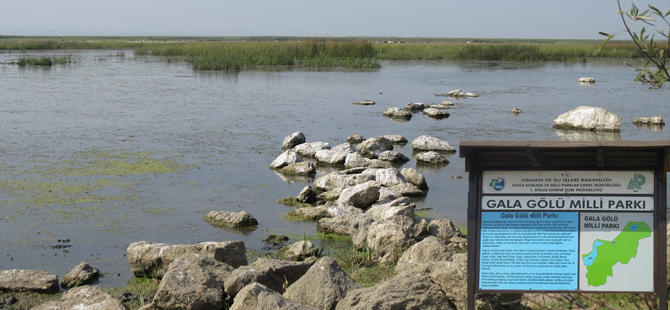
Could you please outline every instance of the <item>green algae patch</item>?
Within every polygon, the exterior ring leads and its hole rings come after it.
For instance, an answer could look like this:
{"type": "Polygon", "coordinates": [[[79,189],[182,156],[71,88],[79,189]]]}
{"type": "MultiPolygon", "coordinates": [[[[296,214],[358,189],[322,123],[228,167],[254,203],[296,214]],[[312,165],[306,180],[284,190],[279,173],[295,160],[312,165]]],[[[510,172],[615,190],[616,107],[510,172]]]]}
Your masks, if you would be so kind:
{"type": "Polygon", "coordinates": [[[178,173],[183,169],[182,165],[172,160],[158,160],[151,157],[149,153],[118,153],[114,154],[103,151],[95,150],[82,153],[74,159],[57,163],[57,166],[52,166],[37,168],[38,173],[41,169],[44,173],[74,176],[124,176],[154,173],[158,174],[167,173],[178,173]]]}
{"type": "MultiPolygon", "coordinates": [[[[155,215],[172,213],[167,210],[160,210],[142,205],[146,197],[142,192],[143,185],[150,179],[162,174],[181,173],[185,168],[182,164],[170,159],[156,159],[149,153],[115,153],[98,150],[76,153],[65,161],[48,161],[43,158],[28,158],[27,168],[3,166],[0,172],[0,196],[4,197],[4,208],[14,208],[3,213],[12,214],[16,211],[22,210],[46,216],[55,223],[68,223],[84,218],[92,221],[96,227],[111,227],[120,225],[131,216],[129,212],[133,211],[155,215]]],[[[0,215],[0,221],[12,219],[0,215]]]]}

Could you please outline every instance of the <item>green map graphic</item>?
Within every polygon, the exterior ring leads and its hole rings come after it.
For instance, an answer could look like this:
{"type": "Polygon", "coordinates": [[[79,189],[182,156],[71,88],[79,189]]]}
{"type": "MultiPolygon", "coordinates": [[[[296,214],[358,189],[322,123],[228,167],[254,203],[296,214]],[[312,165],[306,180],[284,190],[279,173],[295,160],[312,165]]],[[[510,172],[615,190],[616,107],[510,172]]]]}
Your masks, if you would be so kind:
{"type": "Polygon", "coordinates": [[[592,251],[586,254],[582,255],[583,261],[586,266],[587,271],[586,276],[588,285],[595,286],[600,286],[607,283],[607,277],[613,277],[613,266],[618,263],[624,264],[628,264],[632,258],[636,257],[640,240],[651,236],[651,228],[644,222],[636,222],[632,221],[627,223],[619,235],[611,241],[596,239],[594,242],[592,251]]]}

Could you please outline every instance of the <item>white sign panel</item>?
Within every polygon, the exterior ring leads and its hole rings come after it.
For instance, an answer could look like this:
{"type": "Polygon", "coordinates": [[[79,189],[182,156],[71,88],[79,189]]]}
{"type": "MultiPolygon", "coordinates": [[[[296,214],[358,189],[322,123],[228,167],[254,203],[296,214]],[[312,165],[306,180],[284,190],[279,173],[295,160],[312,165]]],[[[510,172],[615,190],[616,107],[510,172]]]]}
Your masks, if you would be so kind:
{"type": "Polygon", "coordinates": [[[645,196],[548,196],[516,196],[486,195],[482,197],[482,210],[485,211],[616,211],[639,212],[650,212],[654,210],[654,201],[653,197],[645,196]]]}
{"type": "Polygon", "coordinates": [[[650,195],[654,193],[654,171],[649,171],[485,171],[483,175],[482,194],[532,194],[536,195],[557,194],[569,194],[573,195],[588,194],[616,194],[639,195],[650,195]]]}

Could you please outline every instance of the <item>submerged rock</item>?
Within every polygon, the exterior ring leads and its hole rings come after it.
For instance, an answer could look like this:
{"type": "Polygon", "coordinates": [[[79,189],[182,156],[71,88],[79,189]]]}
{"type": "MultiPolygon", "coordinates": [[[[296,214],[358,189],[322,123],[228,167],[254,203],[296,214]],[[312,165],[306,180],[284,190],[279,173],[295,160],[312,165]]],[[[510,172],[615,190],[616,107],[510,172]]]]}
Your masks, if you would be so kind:
{"type": "Polygon", "coordinates": [[[646,117],[640,117],[634,120],[633,122],[634,124],[643,125],[661,125],[661,126],[665,124],[663,118],[659,115],[660,116],[646,117]]]}
{"type": "Polygon", "coordinates": [[[454,148],[450,146],[448,142],[426,135],[423,135],[418,137],[412,141],[412,147],[415,152],[427,151],[446,152],[450,153],[457,152],[454,148]]]}
{"type": "Polygon", "coordinates": [[[392,108],[388,108],[381,114],[384,116],[389,117],[395,119],[399,119],[408,120],[412,118],[412,113],[408,111],[400,109],[401,108],[395,107],[390,107],[392,108]]]}
{"type": "Polygon", "coordinates": [[[439,109],[430,107],[432,108],[427,108],[423,110],[423,113],[429,117],[437,119],[442,119],[446,118],[450,116],[450,114],[443,109],[439,109]]]}
{"type": "Polygon", "coordinates": [[[582,77],[578,79],[577,82],[582,83],[591,84],[595,83],[595,78],[591,77],[582,77]]]}
{"type": "Polygon", "coordinates": [[[406,110],[423,110],[428,107],[426,104],[422,103],[416,103],[410,102],[405,105],[406,110]]]}
{"type": "Polygon", "coordinates": [[[245,227],[258,225],[258,221],[250,214],[245,210],[239,212],[227,211],[211,211],[204,216],[204,220],[213,225],[222,226],[233,227],[231,228],[245,227]]]}
{"type": "Polygon", "coordinates": [[[416,153],[415,157],[417,161],[417,162],[421,162],[425,163],[436,164],[449,163],[449,160],[443,155],[437,152],[433,151],[429,151],[427,152],[416,153]]]}
{"type": "Polygon", "coordinates": [[[370,100],[362,100],[364,101],[359,101],[353,102],[353,104],[358,105],[375,105],[376,103],[374,101],[370,100]]]}
{"type": "Polygon", "coordinates": [[[585,106],[581,106],[558,116],[553,123],[553,127],[559,129],[574,129],[583,130],[606,131],[621,131],[621,117],[615,114],[608,112],[604,108],[585,106]]]}

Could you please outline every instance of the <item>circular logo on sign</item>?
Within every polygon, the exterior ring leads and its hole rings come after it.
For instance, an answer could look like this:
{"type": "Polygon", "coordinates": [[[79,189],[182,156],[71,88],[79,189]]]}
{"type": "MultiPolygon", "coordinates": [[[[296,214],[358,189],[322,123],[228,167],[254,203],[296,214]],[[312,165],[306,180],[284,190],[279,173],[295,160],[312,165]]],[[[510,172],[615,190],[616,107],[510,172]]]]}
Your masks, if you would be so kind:
{"type": "Polygon", "coordinates": [[[492,190],[496,191],[500,191],[504,189],[505,183],[505,179],[502,177],[498,177],[493,179],[489,182],[489,186],[492,190]]]}

